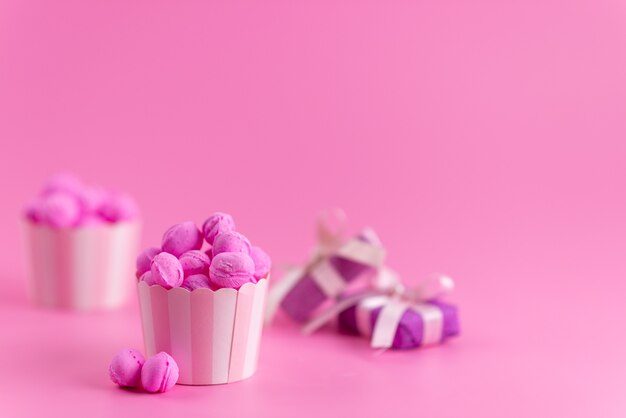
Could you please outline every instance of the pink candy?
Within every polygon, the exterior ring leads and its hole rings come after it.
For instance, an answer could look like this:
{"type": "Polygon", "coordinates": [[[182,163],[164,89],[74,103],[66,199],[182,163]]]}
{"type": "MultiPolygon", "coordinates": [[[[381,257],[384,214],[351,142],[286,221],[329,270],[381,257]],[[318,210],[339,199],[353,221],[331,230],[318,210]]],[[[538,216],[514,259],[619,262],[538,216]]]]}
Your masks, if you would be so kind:
{"type": "Polygon", "coordinates": [[[181,287],[182,287],[190,291],[200,288],[210,288],[210,278],[203,274],[195,274],[185,278],[181,287]]]}
{"type": "Polygon", "coordinates": [[[81,218],[81,208],[79,203],[75,197],[64,192],[54,192],[46,196],[39,209],[39,217],[42,222],[54,227],[72,227],[77,225],[81,218]]]}
{"type": "Polygon", "coordinates": [[[151,286],[155,284],[156,284],[153,278],[152,272],[149,270],[148,270],[140,276],[139,280],[142,281],[146,282],[147,284],[151,286]]]}
{"type": "Polygon", "coordinates": [[[104,219],[112,223],[117,222],[130,220],[136,218],[139,212],[135,202],[129,195],[123,194],[111,194],[101,205],[98,210],[98,214],[104,219]]]}
{"type": "Polygon", "coordinates": [[[255,282],[254,277],[255,266],[253,260],[249,255],[239,252],[228,252],[222,253],[215,256],[211,263],[209,276],[212,284],[221,288],[225,287],[238,289],[244,284],[250,282],[255,282]]]}
{"type": "Polygon", "coordinates": [[[179,376],[179,368],[175,360],[168,354],[164,352],[159,353],[144,361],[144,356],[137,350],[129,348],[121,350],[113,359],[109,367],[109,376],[113,383],[123,387],[136,388],[142,388],[149,393],[164,392],[172,388],[177,383],[179,376]]]}
{"type": "Polygon", "coordinates": [[[182,286],[184,275],[182,267],[178,259],[173,255],[165,252],[161,252],[154,257],[151,262],[151,279],[154,284],[158,284],[167,289],[182,286]]]}
{"type": "Polygon", "coordinates": [[[186,252],[179,257],[179,260],[182,266],[185,277],[197,274],[201,274],[208,275],[211,260],[207,254],[199,250],[192,250],[186,252]]]}
{"type": "Polygon", "coordinates": [[[250,255],[253,261],[255,266],[254,277],[257,281],[268,276],[271,268],[271,259],[260,247],[254,246],[250,250],[250,255]]]}
{"type": "Polygon", "coordinates": [[[137,257],[136,262],[136,268],[137,276],[140,277],[146,272],[150,270],[152,259],[162,251],[158,248],[154,247],[149,247],[141,252],[137,257]]]}
{"type": "Polygon", "coordinates": [[[104,189],[84,185],[76,178],[67,174],[63,174],[52,177],[45,185],[39,197],[25,208],[25,216],[32,222],[45,224],[54,228],[94,227],[109,223],[132,220],[138,217],[139,212],[135,202],[129,195],[112,193],[104,189]]]}
{"type": "Polygon", "coordinates": [[[202,246],[202,235],[201,233],[194,223],[189,221],[174,225],[165,232],[162,239],[162,249],[167,252],[177,257],[190,250],[199,250],[202,246]]]}
{"type": "Polygon", "coordinates": [[[221,233],[233,231],[235,230],[235,224],[233,219],[231,215],[225,213],[217,212],[207,218],[203,224],[202,229],[205,239],[208,243],[212,245],[216,237],[221,233]]]}
{"type": "Polygon", "coordinates": [[[250,241],[243,235],[234,231],[221,233],[215,238],[212,250],[213,257],[221,253],[228,252],[241,252],[249,255],[251,246],[250,241]]]}
{"type": "Polygon", "coordinates": [[[242,234],[234,231],[234,221],[230,215],[218,212],[210,216],[203,224],[202,234],[193,222],[185,222],[172,226],[164,233],[160,250],[156,248],[148,248],[137,256],[137,276],[149,285],[159,285],[167,289],[182,287],[190,291],[201,288],[209,288],[215,290],[225,287],[239,289],[244,283],[255,283],[259,280],[268,276],[271,266],[271,259],[261,248],[251,246],[250,241],[242,234]],[[203,234],[208,244],[203,250],[203,234]]]}
{"type": "Polygon", "coordinates": [[[51,193],[62,192],[67,193],[73,195],[79,195],[84,187],[82,183],[79,179],[72,175],[68,173],[60,173],[55,175],[48,179],[44,185],[42,191],[42,195],[46,195],[51,193]]]}
{"type": "Polygon", "coordinates": [[[131,348],[129,349],[124,349],[118,352],[113,359],[109,367],[109,375],[111,380],[116,384],[123,387],[138,387],[141,382],[141,371],[145,361],[143,355],[137,350],[131,348]]]}
{"type": "Polygon", "coordinates": [[[165,392],[173,387],[179,379],[179,368],[177,364],[171,356],[164,352],[160,352],[146,361],[142,369],[141,376],[142,387],[148,392],[154,393],[159,392],[165,392]]]}

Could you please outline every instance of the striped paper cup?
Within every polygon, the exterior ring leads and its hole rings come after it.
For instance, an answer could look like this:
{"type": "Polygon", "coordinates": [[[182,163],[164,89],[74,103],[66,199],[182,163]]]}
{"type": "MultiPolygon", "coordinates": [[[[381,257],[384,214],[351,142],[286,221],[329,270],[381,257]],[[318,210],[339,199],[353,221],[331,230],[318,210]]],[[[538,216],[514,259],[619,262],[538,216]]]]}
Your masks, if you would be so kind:
{"type": "Polygon", "coordinates": [[[138,221],[73,228],[55,228],[25,220],[24,227],[27,261],[30,279],[30,295],[34,303],[41,306],[74,310],[116,309],[127,301],[132,291],[132,282],[128,278],[134,276],[134,257],[138,250],[140,234],[140,225],[138,221]]]}
{"type": "Polygon", "coordinates": [[[267,279],[261,279],[257,284],[247,283],[238,290],[226,288],[215,291],[203,288],[190,291],[183,288],[166,289],[158,285],[149,286],[144,282],[138,282],[138,289],[146,355],[151,356],[161,351],[169,353],[176,361],[180,370],[178,383],[188,385],[206,385],[230,383],[248,378],[256,372],[263,321],[263,314],[267,291],[267,279]]]}

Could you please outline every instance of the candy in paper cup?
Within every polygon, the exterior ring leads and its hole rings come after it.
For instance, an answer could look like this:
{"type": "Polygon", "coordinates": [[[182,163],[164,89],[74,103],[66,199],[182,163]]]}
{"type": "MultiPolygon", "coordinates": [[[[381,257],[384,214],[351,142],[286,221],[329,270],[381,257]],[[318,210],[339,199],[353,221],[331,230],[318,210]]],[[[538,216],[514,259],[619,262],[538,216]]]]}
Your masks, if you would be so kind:
{"type": "Polygon", "coordinates": [[[138,282],[139,298],[146,356],[151,356],[161,351],[169,353],[176,361],[180,370],[178,383],[188,385],[206,385],[230,383],[251,377],[256,371],[263,324],[263,314],[267,291],[267,279],[261,279],[257,284],[246,283],[239,290],[224,288],[215,291],[203,288],[189,291],[183,288],[166,289],[157,285],[150,286],[144,282],[138,282]]]}
{"type": "Polygon", "coordinates": [[[127,301],[132,291],[132,283],[127,279],[134,275],[134,256],[137,252],[140,235],[140,222],[134,221],[70,228],[56,228],[41,224],[37,224],[27,220],[24,224],[24,231],[31,297],[34,303],[40,306],[78,310],[116,309],[127,301]]]}

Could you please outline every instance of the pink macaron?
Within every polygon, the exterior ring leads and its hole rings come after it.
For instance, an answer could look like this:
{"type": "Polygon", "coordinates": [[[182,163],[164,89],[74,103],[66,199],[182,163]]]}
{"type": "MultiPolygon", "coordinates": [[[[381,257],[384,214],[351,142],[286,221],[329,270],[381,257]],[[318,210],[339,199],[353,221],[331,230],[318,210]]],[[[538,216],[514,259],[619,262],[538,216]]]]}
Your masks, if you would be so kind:
{"type": "Polygon", "coordinates": [[[123,387],[138,387],[141,382],[142,367],[143,367],[145,360],[143,355],[137,350],[130,348],[126,348],[117,353],[110,364],[109,369],[109,376],[112,382],[123,387]]]}
{"type": "Polygon", "coordinates": [[[179,258],[184,253],[191,250],[200,250],[203,242],[202,234],[193,222],[189,221],[174,225],[165,232],[162,239],[162,250],[171,254],[179,258]]]}
{"type": "Polygon", "coordinates": [[[255,282],[254,275],[255,268],[253,259],[247,254],[240,252],[225,252],[215,256],[211,263],[209,274],[212,286],[218,288],[233,288],[238,289],[244,284],[250,282],[255,282]]]}
{"type": "Polygon", "coordinates": [[[231,215],[224,213],[220,212],[216,212],[207,218],[203,224],[202,229],[203,234],[205,239],[208,243],[212,245],[215,239],[219,234],[236,230],[235,229],[235,224],[233,219],[231,215]]]}
{"type": "Polygon", "coordinates": [[[144,390],[151,393],[164,392],[172,388],[178,380],[179,374],[179,367],[173,358],[165,352],[161,352],[146,360],[141,371],[141,382],[144,390]]]}
{"type": "Polygon", "coordinates": [[[271,269],[271,260],[268,254],[259,247],[257,246],[252,246],[250,250],[250,255],[253,261],[255,266],[254,277],[257,281],[263,278],[267,277],[271,269]]]}
{"type": "Polygon", "coordinates": [[[208,275],[210,266],[211,260],[206,253],[199,250],[192,250],[184,253],[178,258],[182,266],[184,273],[185,277],[192,275],[199,274],[208,275]]]}
{"type": "Polygon", "coordinates": [[[213,244],[212,251],[213,257],[221,253],[228,252],[241,252],[249,255],[251,246],[250,242],[243,234],[233,231],[228,232],[220,233],[215,239],[213,244]]]}
{"type": "Polygon", "coordinates": [[[167,289],[180,286],[183,282],[184,276],[183,270],[180,262],[175,256],[166,252],[162,252],[153,257],[151,264],[151,280],[156,284],[158,284],[167,289]]]}
{"type": "Polygon", "coordinates": [[[137,256],[136,261],[136,269],[137,277],[141,277],[144,273],[150,270],[152,259],[162,251],[158,248],[154,247],[150,247],[145,249],[137,256]]]}

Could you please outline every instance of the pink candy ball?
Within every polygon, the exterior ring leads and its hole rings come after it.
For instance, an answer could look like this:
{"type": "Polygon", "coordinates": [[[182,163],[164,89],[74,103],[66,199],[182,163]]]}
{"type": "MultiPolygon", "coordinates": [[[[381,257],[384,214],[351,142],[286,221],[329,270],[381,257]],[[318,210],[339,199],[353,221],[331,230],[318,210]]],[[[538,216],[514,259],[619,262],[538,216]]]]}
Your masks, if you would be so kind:
{"type": "Polygon", "coordinates": [[[185,277],[196,274],[201,274],[208,275],[210,266],[211,260],[207,254],[199,250],[192,250],[184,253],[178,258],[182,266],[184,273],[185,277]]]}
{"type": "Polygon", "coordinates": [[[44,186],[40,197],[25,208],[25,216],[30,220],[37,223],[42,223],[52,227],[98,227],[110,223],[135,219],[139,213],[136,203],[129,195],[112,193],[103,188],[83,185],[76,177],[66,174],[61,174],[51,178],[44,186]]]}
{"type": "Polygon", "coordinates": [[[136,272],[138,277],[141,277],[145,272],[150,271],[152,259],[162,251],[158,248],[154,247],[150,247],[145,249],[137,256],[136,261],[136,272]]]}
{"type": "Polygon", "coordinates": [[[202,234],[193,222],[189,221],[174,225],[165,232],[162,239],[162,250],[178,257],[184,253],[191,250],[200,250],[203,243],[202,234]]]}
{"type": "Polygon", "coordinates": [[[247,254],[239,252],[229,252],[225,253],[221,253],[215,256],[211,263],[209,274],[212,286],[219,288],[233,288],[237,289],[246,283],[255,281],[253,276],[255,269],[254,262],[251,257],[247,254]]]}
{"type": "Polygon", "coordinates": [[[241,252],[249,255],[251,246],[250,241],[243,235],[234,231],[230,231],[228,232],[220,233],[214,240],[212,251],[214,257],[220,253],[231,252],[241,252]]]}
{"type": "Polygon", "coordinates": [[[78,196],[84,214],[98,214],[99,211],[107,201],[108,198],[110,197],[108,192],[104,189],[100,187],[85,187],[78,196]]]}
{"type": "Polygon", "coordinates": [[[116,354],[109,366],[109,378],[117,385],[125,387],[138,387],[141,381],[142,370],[145,360],[143,355],[138,351],[132,348],[128,348],[120,351],[116,354]]]}
{"type": "Polygon", "coordinates": [[[44,185],[41,194],[46,195],[59,192],[66,193],[78,197],[83,189],[83,183],[76,177],[67,173],[61,173],[51,177],[44,185]]]}
{"type": "Polygon", "coordinates": [[[42,202],[39,213],[42,222],[54,227],[71,227],[77,225],[81,218],[81,208],[79,203],[75,197],[65,192],[57,192],[47,195],[42,202]]]}
{"type": "Polygon", "coordinates": [[[43,217],[43,198],[37,198],[29,203],[24,209],[24,213],[27,219],[33,222],[37,223],[42,221],[43,217]]]}
{"type": "Polygon", "coordinates": [[[256,246],[252,246],[250,250],[250,255],[253,261],[255,266],[254,277],[257,281],[268,276],[271,268],[271,260],[268,254],[263,251],[260,247],[256,246]]]}
{"type": "Polygon", "coordinates": [[[207,218],[203,224],[202,229],[204,237],[207,242],[212,245],[217,235],[235,230],[235,224],[233,219],[231,215],[224,213],[220,212],[216,212],[207,218]]]}
{"type": "Polygon", "coordinates": [[[166,252],[162,252],[153,257],[151,264],[152,281],[157,284],[167,289],[180,286],[183,281],[184,275],[182,267],[178,259],[173,255],[166,252]]]}
{"type": "Polygon", "coordinates": [[[99,215],[104,219],[110,222],[116,222],[132,220],[138,216],[139,212],[137,205],[133,198],[126,194],[110,194],[101,205],[98,211],[99,215]]]}
{"type": "Polygon", "coordinates": [[[156,284],[153,277],[152,273],[150,270],[145,272],[140,276],[139,280],[144,282],[150,286],[156,284]]]}
{"type": "Polygon", "coordinates": [[[154,393],[159,392],[164,392],[172,388],[176,383],[179,377],[179,367],[173,358],[165,352],[161,352],[146,360],[141,371],[141,382],[144,389],[148,392],[154,393]]]}
{"type": "Polygon", "coordinates": [[[185,278],[181,287],[182,287],[190,291],[200,288],[210,288],[210,282],[209,277],[203,274],[195,274],[189,276],[185,278]]]}

